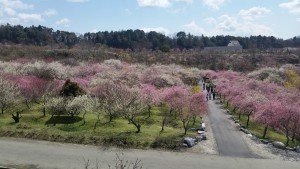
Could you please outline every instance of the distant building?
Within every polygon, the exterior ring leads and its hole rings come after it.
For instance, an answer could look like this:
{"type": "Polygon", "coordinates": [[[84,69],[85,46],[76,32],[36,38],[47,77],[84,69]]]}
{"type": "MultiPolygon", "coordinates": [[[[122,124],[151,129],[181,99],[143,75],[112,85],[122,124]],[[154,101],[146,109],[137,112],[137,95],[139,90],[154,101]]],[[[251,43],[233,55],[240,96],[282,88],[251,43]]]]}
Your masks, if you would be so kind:
{"type": "Polygon", "coordinates": [[[204,48],[204,52],[214,52],[229,53],[233,53],[242,52],[243,48],[242,47],[239,43],[238,41],[234,40],[229,42],[227,46],[210,47],[206,47],[204,48]]]}

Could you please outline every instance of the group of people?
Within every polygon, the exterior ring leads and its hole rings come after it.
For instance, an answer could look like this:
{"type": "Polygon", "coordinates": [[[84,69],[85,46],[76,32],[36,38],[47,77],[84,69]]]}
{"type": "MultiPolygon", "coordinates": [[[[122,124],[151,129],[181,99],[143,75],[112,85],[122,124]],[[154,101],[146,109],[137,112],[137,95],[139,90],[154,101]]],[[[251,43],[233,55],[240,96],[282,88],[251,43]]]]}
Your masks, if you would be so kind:
{"type": "Polygon", "coordinates": [[[205,91],[206,89],[207,93],[206,98],[207,102],[209,100],[215,100],[216,94],[214,90],[214,86],[211,85],[204,82],[206,81],[202,80],[202,90],[205,91]]]}

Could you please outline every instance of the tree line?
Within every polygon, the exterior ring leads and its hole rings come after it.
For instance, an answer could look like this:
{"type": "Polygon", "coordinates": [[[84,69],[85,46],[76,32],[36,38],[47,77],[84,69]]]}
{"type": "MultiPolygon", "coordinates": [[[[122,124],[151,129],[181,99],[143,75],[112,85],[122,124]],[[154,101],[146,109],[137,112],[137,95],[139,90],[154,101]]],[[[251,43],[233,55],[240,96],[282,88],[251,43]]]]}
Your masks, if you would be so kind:
{"type": "Polygon", "coordinates": [[[273,36],[262,36],[264,35],[245,37],[238,37],[226,35],[227,36],[221,35],[209,37],[204,35],[200,36],[197,36],[187,33],[181,31],[171,37],[157,32],[152,31],[147,33],[142,30],[132,30],[110,31],[88,32],[83,34],[79,34],[72,32],[56,30],[56,31],[52,29],[41,25],[37,26],[24,27],[20,25],[12,25],[8,24],[0,26],[0,43],[8,43],[32,45],[43,46],[59,44],[68,47],[72,47],[77,44],[84,43],[91,44],[89,45],[102,44],[114,48],[137,50],[160,50],[167,53],[171,49],[190,49],[217,46],[225,46],[232,40],[238,40],[244,49],[261,49],[291,47],[300,47],[300,38],[295,37],[287,40],[280,39],[273,36]]]}

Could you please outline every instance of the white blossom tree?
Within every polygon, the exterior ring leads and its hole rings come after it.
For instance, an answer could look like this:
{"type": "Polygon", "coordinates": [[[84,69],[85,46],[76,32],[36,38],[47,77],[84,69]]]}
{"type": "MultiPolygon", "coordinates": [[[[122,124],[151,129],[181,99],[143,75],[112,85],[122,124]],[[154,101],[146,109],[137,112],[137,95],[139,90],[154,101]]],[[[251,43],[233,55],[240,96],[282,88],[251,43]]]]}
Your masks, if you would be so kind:
{"type": "Polygon", "coordinates": [[[17,100],[17,99],[20,95],[20,94],[19,90],[17,86],[11,82],[0,76],[0,102],[1,114],[4,114],[5,109],[6,110],[14,104],[17,100]]]}

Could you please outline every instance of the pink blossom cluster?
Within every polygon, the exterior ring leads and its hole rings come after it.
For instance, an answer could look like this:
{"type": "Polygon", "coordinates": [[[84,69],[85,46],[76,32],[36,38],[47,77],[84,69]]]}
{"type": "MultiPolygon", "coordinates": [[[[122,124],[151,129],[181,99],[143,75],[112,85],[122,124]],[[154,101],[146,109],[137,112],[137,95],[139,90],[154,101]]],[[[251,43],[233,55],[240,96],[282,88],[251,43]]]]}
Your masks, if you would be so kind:
{"type": "Polygon", "coordinates": [[[211,72],[207,75],[215,80],[216,87],[216,91],[233,106],[237,109],[239,109],[239,113],[242,113],[248,115],[248,117],[252,116],[255,121],[259,122],[283,132],[288,136],[293,137],[300,134],[300,96],[300,91],[296,89],[287,89],[282,86],[272,83],[253,79],[243,74],[235,72],[227,71],[220,72],[211,72]]]}

